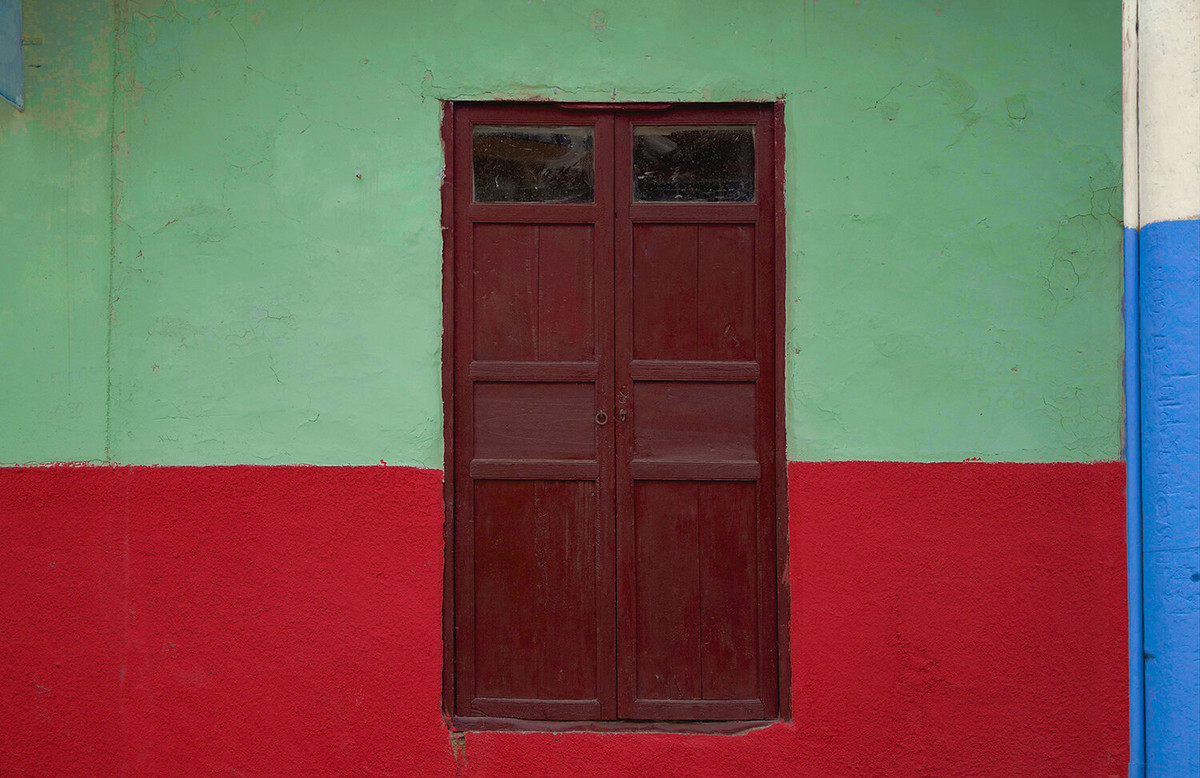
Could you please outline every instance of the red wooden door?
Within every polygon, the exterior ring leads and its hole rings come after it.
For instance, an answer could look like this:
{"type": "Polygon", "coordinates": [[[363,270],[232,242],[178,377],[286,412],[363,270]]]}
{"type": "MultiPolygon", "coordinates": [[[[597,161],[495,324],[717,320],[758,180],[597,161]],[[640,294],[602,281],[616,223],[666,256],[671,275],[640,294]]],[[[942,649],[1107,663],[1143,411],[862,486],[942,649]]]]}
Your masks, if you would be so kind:
{"type": "Polygon", "coordinates": [[[455,109],[453,334],[454,708],[458,716],[567,720],[714,720],[771,718],[777,715],[775,336],[773,133],[770,107],[715,107],[636,112],[460,103],[455,109]]]}

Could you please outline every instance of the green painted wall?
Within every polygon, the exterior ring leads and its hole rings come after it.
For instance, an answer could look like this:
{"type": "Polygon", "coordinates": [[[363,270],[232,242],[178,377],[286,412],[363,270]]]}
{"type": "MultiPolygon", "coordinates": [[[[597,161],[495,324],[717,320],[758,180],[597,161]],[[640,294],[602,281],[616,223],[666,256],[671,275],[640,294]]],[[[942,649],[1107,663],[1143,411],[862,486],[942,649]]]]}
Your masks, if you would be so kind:
{"type": "Polygon", "coordinates": [[[111,2],[24,2],[26,112],[20,114],[9,103],[0,104],[0,463],[105,459],[107,319],[111,239],[111,108],[113,89],[113,22],[111,2]]]}
{"type": "Polygon", "coordinates": [[[126,463],[441,463],[439,99],[523,97],[594,100],[787,100],[788,314],[788,458],[806,459],[1085,461],[1120,457],[1120,24],[1118,0],[1047,3],[979,0],[617,1],[605,4],[527,0],[460,2],[120,2],[115,36],[106,5],[91,6],[82,30],[46,21],[81,5],[65,0],[25,0],[30,24],[45,26],[43,47],[72,61],[73,88],[45,68],[30,71],[28,113],[0,110],[0,204],[23,220],[15,245],[6,239],[0,356],[4,361],[0,462],[104,457],[126,463]],[[104,373],[109,248],[113,259],[110,370],[104,373]],[[108,105],[114,105],[114,179],[107,179],[108,105]],[[110,243],[109,184],[118,204],[110,243]],[[103,62],[115,46],[116,78],[103,62]],[[74,164],[55,151],[74,146],[74,164]]]}

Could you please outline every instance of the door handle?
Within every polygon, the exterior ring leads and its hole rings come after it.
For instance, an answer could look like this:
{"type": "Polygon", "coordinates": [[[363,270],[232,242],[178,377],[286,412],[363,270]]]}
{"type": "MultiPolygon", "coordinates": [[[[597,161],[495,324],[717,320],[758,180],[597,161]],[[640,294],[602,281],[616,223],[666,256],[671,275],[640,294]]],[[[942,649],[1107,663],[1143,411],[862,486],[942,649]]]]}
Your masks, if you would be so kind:
{"type": "Polygon", "coordinates": [[[606,424],[608,420],[608,416],[602,409],[596,412],[595,420],[598,425],[602,426],[606,424]]]}

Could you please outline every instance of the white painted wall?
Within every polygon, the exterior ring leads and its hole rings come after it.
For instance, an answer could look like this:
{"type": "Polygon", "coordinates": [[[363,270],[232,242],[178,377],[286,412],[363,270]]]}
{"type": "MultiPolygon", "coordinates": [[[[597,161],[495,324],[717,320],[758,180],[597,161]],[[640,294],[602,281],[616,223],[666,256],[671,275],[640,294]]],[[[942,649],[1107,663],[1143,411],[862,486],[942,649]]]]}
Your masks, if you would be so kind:
{"type": "MultiPolygon", "coordinates": [[[[1138,32],[1134,47],[1137,65],[1137,202],[1134,222],[1127,221],[1126,226],[1136,227],[1160,221],[1200,218],[1200,0],[1138,0],[1126,6],[1135,6],[1138,32]]],[[[1130,151],[1127,127],[1126,154],[1130,151]]]]}

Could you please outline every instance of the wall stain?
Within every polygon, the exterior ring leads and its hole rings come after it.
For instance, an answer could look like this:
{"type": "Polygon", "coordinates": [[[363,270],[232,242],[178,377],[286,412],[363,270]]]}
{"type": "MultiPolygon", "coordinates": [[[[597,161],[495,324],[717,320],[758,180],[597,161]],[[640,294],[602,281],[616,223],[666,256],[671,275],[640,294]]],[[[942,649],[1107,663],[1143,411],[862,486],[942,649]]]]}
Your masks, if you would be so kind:
{"type": "Polygon", "coordinates": [[[607,13],[602,9],[596,9],[589,14],[588,21],[588,26],[598,38],[602,39],[602,37],[608,28],[607,13]]]}
{"type": "Polygon", "coordinates": [[[1029,115],[1029,102],[1026,94],[1015,94],[1009,96],[1005,102],[1007,116],[1011,119],[1019,123],[1024,121],[1029,115]]]}

